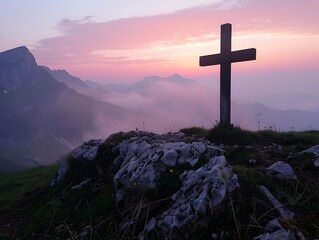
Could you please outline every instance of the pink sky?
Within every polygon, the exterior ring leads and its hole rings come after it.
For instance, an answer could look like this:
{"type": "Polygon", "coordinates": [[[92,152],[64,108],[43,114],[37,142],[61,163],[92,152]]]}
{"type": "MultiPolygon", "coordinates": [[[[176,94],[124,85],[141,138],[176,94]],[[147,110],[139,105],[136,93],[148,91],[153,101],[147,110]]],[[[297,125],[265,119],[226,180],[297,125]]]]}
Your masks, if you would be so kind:
{"type": "MultiPolygon", "coordinates": [[[[315,0],[303,1],[298,0],[280,1],[275,0],[265,1],[253,1],[246,0],[228,9],[221,9],[216,5],[201,6],[166,14],[114,20],[106,22],[95,22],[89,18],[82,20],[62,20],[58,26],[61,36],[41,40],[39,46],[33,49],[38,61],[53,68],[65,68],[74,74],[86,79],[106,81],[139,79],[147,75],[160,74],[168,74],[175,72],[191,76],[206,75],[207,71],[198,68],[198,56],[202,54],[219,53],[220,24],[228,22],[233,23],[233,49],[253,47],[257,48],[257,63],[242,64],[241,70],[263,71],[268,68],[275,69],[315,68],[319,59],[319,49],[318,45],[319,33],[317,11],[319,7],[319,2],[315,0]]],[[[210,68],[210,72],[217,72],[210,68]]]]}
{"type": "Polygon", "coordinates": [[[41,38],[31,49],[39,64],[48,66],[53,69],[65,69],[75,76],[99,82],[112,83],[132,83],[150,75],[167,76],[174,73],[178,73],[188,78],[192,78],[211,87],[218,93],[219,86],[219,70],[218,66],[202,68],[198,66],[198,59],[200,55],[219,53],[220,25],[228,22],[233,24],[233,34],[232,45],[234,50],[255,47],[257,51],[257,61],[233,64],[232,82],[233,98],[240,102],[260,102],[269,106],[281,109],[294,108],[319,111],[319,98],[314,90],[319,88],[319,44],[319,14],[319,0],[269,0],[265,1],[247,0],[225,0],[223,1],[208,1],[204,4],[172,12],[134,17],[122,18],[105,21],[98,20],[94,17],[86,17],[68,20],[68,15],[56,25],[57,34],[53,37],[41,38]]]}

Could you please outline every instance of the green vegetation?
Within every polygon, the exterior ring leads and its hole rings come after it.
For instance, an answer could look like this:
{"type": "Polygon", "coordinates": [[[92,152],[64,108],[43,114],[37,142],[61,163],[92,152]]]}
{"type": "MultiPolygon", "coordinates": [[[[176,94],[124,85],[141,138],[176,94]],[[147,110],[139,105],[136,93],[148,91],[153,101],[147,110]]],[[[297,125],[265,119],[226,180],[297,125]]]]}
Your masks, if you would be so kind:
{"type": "Polygon", "coordinates": [[[193,128],[189,128],[181,129],[180,132],[182,132],[187,136],[205,137],[206,137],[209,131],[209,130],[203,128],[195,127],[191,127],[193,128]]]}
{"type": "MultiPolygon", "coordinates": [[[[64,180],[55,187],[50,187],[50,183],[56,172],[58,166],[41,167],[14,174],[0,176],[0,239],[131,239],[134,234],[143,231],[146,222],[152,217],[156,215],[159,209],[164,209],[172,203],[169,196],[180,187],[179,174],[188,168],[181,166],[168,169],[163,175],[159,190],[143,193],[133,188],[128,198],[119,205],[115,205],[115,191],[113,185],[113,177],[117,170],[112,163],[116,156],[112,150],[119,143],[124,140],[135,136],[134,132],[116,134],[102,144],[95,161],[85,162],[76,162],[69,156],[70,169],[64,180]],[[89,185],[81,190],[71,190],[71,187],[88,178],[92,179],[89,185]],[[127,216],[135,223],[129,227],[120,228],[120,224],[127,216]]],[[[288,227],[297,226],[306,237],[319,238],[319,194],[318,177],[319,169],[313,166],[313,155],[300,152],[319,143],[319,131],[281,133],[272,131],[249,132],[236,127],[218,126],[211,130],[195,128],[181,130],[191,141],[204,138],[216,144],[223,143],[226,158],[239,178],[240,188],[225,208],[226,212],[223,216],[212,220],[212,224],[207,228],[193,234],[189,239],[210,239],[212,234],[223,234],[223,239],[249,239],[263,233],[265,225],[277,215],[273,207],[258,190],[259,185],[265,185],[285,207],[295,213],[295,220],[280,219],[282,225],[288,227]],[[295,181],[281,181],[268,177],[265,172],[265,168],[278,160],[285,161],[293,167],[299,179],[295,181]]],[[[208,160],[203,156],[200,160],[197,167],[202,165],[208,160]]]]}

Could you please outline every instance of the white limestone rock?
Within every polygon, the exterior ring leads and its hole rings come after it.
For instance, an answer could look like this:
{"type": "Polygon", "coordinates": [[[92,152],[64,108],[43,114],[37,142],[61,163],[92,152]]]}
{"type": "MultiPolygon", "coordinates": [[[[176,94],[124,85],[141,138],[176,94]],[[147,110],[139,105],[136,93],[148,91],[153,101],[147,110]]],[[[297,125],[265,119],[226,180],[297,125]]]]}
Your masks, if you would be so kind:
{"type": "MultiPolygon", "coordinates": [[[[227,202],[228,196],[239,187],[237,175],[233,174],[232,169],[227,163],[224,156],[210,158],[210,161],[197,170],[186,171],[180,176],[183,184],[182,188],[172,196],[173,204],[169,209],[158,216],[150,220],[146,226],[146,232],[156,232],[170,239],[181,238],[186,237],[185,233],[190,233],[199,226],[205,226],[215,213],[216,210],[221,208],[223,203],[227,202]]],[[[144,239],[141,235],[139,239],[144,239]]]]}
{"type": "MultiPolygon", "coordinates": [[[[88,160],[91,161],[95,159],[99,146],[105,141],[101,139],[96,139],[98,140],[90,140],[84,143],[72,152],[72,156],[75,160],[78,159],[88,160]]],[[[66,160],[64,159],[61,163],[61,165],[57,172],[56,176],[51,182],[51,186],[54,186],[63,179],[68,169],[68,164],[66,160]]]]}
{"type": "Polygon", "coordinates": [[[99,146],[105,141],[101,139],[93,139],[84,143],[73,151],[72,153],[72,157],[75,159],[91,160],[89,161],[91,161],[95,159],[99,146]]]}
{"type": "Polygon", "coordinates": [[[265,233],[254,238],[254,240],[276,240],[280,239],[289,240],[305,240],[305,239],[304,235],[293,226],[289,227],[293,229],[288,229],[288,230],[282,227],[278,220],[279,219],[274,219],[267,224],[265,228],[265,233]]]}
{"type": "Polygon", "coordinates": [[[315,155],[314,165],[317,167],[319,167],[319,145],[316,145],[308,149],[303,151],[302,153],[313,153],[311,154],[315,155]]]}
{"type": "Polygon", "coordinates": [[[54,179],[52,179],[51,183],[51,187],[55,186],[56,184],[62,180],[66,173],[68,169],[68,164],[66,160],[64,160],[66,159],[62,160],[61,164],[58,170],[54,179]]]}
{"type": "Polygon", "coordinates": [[[137,188],[143,191],[156,188],[158,186],[161,175],[167,168],[170,168],[179,164],[188,164],[192,166],[196,165],[201,155],[204,154],[208,160],[212,157],[221,155],[223,151],[216,147],[200,142],[187,143],[178,141],[176,142],[168,142],[172,140],[180,140],[179,137],[173,134],[169,135],[161,135],[150,134],[136,138],[132,138],[123,142],[112,150],[120,155],[114,160],[114,164],[120,167],[114,178],[114,184],[116,191],[116,196],[117,202],[121,201],[124,197],[128,189],[133,188],[137,188]]]}
{"type": "Polygon", "coordinates": [[[284,206],[275,198],[267,188],[261,185],[259,187],[260,190],[273,205],[274,207],[274,209],[276,209],[281,217],[287,219],[291,219],[295,216],[294,215],[291,211],[287,210],[285,210],[284,206]]]}
{"type": "Polygon", "coordinates": [[[278,161],[266,169],[266,171],[267,175],[276,177],[280,179],[292,180],[296,180],[297,178],[297,176],[295,175],[293,170],[291,166],[288,164],[282,161],[278,161]]]}
{"type": "Polygon", "coordinates": [[[271,221],[266,225],[265,230],[265,232],[274,232],[282,228],[281,224],[279,223],[278,219],[275,219],[271,221]]]}
{"type": "Polygon", "coordinates": [[[291,230],[287,230],[283,228],[280,229],[272,233],[267,233],[260,235],[259,236],[254,238],[254,240],[282,240],[296,240],[295,236],[291,230]]]}
{"type": "Polygon", "coordinates": [[[314,145],[316,146],[311,147],[306,150],[303,151],[303,153],[311,153],[317,156],[319,156],[319,145],[314,145]]]}
{"type": "Polygon", "coordinates": [[[80,190],[84,188],[86,186],[91,182],[91,178],[89,178],[76,185],[72,187],[71,186],[71,190],[80,190]]]}

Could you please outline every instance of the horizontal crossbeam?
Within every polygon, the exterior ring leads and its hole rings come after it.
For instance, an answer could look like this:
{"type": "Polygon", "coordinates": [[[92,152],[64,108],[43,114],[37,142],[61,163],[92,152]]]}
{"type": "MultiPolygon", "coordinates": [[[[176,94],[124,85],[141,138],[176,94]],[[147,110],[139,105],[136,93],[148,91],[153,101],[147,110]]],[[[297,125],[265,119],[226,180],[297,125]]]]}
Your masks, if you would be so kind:
{"type": "Polygon", "coordinates": [[[201,56],[199,60],[200,62],[200,66],[204,66],[217,65],[224,63],[228,63],[228,62],[232,63],[245,61],[256,60],[256,49],[254,48],[249,48],[251,49],[246,49],[242,50],[234,51],[229,54],[215,54],[211,55],[201,56]]]}

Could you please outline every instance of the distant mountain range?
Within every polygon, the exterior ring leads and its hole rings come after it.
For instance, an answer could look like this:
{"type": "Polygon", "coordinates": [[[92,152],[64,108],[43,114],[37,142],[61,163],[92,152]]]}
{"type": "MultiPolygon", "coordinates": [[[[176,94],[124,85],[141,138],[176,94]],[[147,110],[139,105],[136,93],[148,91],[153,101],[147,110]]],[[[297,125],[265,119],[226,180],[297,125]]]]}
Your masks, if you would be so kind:
{"type": "MultiPolygon", "coordinates": [[[[139,109],[145,112],[156,114],[172,119],[178,123],[174,128],[189,126],[199,126],[210,127],[216,123],[219,118],[219,97],[217,93],[203,86],[194,80],[184,78],[178,74],[174,74],[165,78],[154,76],[147,77],[140,81],[131,85],[115,84],[101,84],[91,81],[82,81],[81,85],[85,84],[89,87],[90,91],[86,90],[88,95],[92,96],[100,100],[109,102],[130,110],[135,110],[139,109]]],[[[315,129],[319,129],[319,112],[304,111],[293,109],[283,111],[270,108],[258,103],[252,104],[238,104],[232,101],[232,123],[246,129],[257,130],[261,130],[270,129],[280,131],[298,131],[315,129]]],[[[62,82],[67,83],[66,80],[60,79],[62,82]]],[[[76,87],[70,86],[72,88],[77,89],[76,87]]]]}
{"type": "MultiPolygon", "coordinates": [[[[22,168],[51,163],[88,139],[97,137],[104,138],[115,131],[135,129],[138,125],[137,121],[141,114],[135,113],[109,103],[103,102],[77,92],[66,85],[56,80],[52,74],[37,65],[34,57],[26,47],[21,47],[0,53],[0,168],[0,172],[14,171],[22,168]]],[[[75,85],[73,78],[65,72],[55,71],[54,74],[60,76],[68,76],[69,83],[75,85]]],[[[81,81],[78,81],[80,87],[81,81]]]]}
{"type": "MultiPolygon", "coordinates": [[[[73,76],[64,70],[52,70],[44,66],[38,66],[34,57],[26,47],[21,47],[0,53],[0,172],[14,171],[24,168],[53,162],[84,141],[90,138],[106,138],[109,134],[119,131],[126,131],[135,129],[151,131],[159,133],[177,130],[184,127],[199,126],[210,128],[219,120],[219,95],[193,80],[184,78],[177,74],[164,78],[156,76],[148,77],[132,85],[110,84],[101,84],[90,81],[83,81],[79,78],[73,76]]],[[[319,113],[294,110],[281,111],[269,108],[259,104],[239,104],[232,102],[232,122],[243,128],[255,130],[262,130],[266,129],[290,131],[319,129],[319,113]]]]}
{"type": "MultiPolygon", "coordinates": [[[[129,109],[135,109],[138,107],[145,111],[168,116],[188,126],[198,126],[211,127],[219,120],[219,95],[215,92],[203,86],[194,80],[186,79],[176,73],[166,78],[161,78],[157,76],[148,77],[132,85],[120,85],[122,84],[112,85],[108,84],[104,85],[88,81],[84,81],[92,90],[101,89],[107,93],[101,99],[129,109]]],[[[232,123],[246,129],[255,130],[261,130],[270,129],[280,131],[298,131],[315,129],[319,129],[319,112],[304,111],[293,109],[283,111],[270,108],[258,103],[252,104],[238,104],[232,101],[232,123]]]]}

